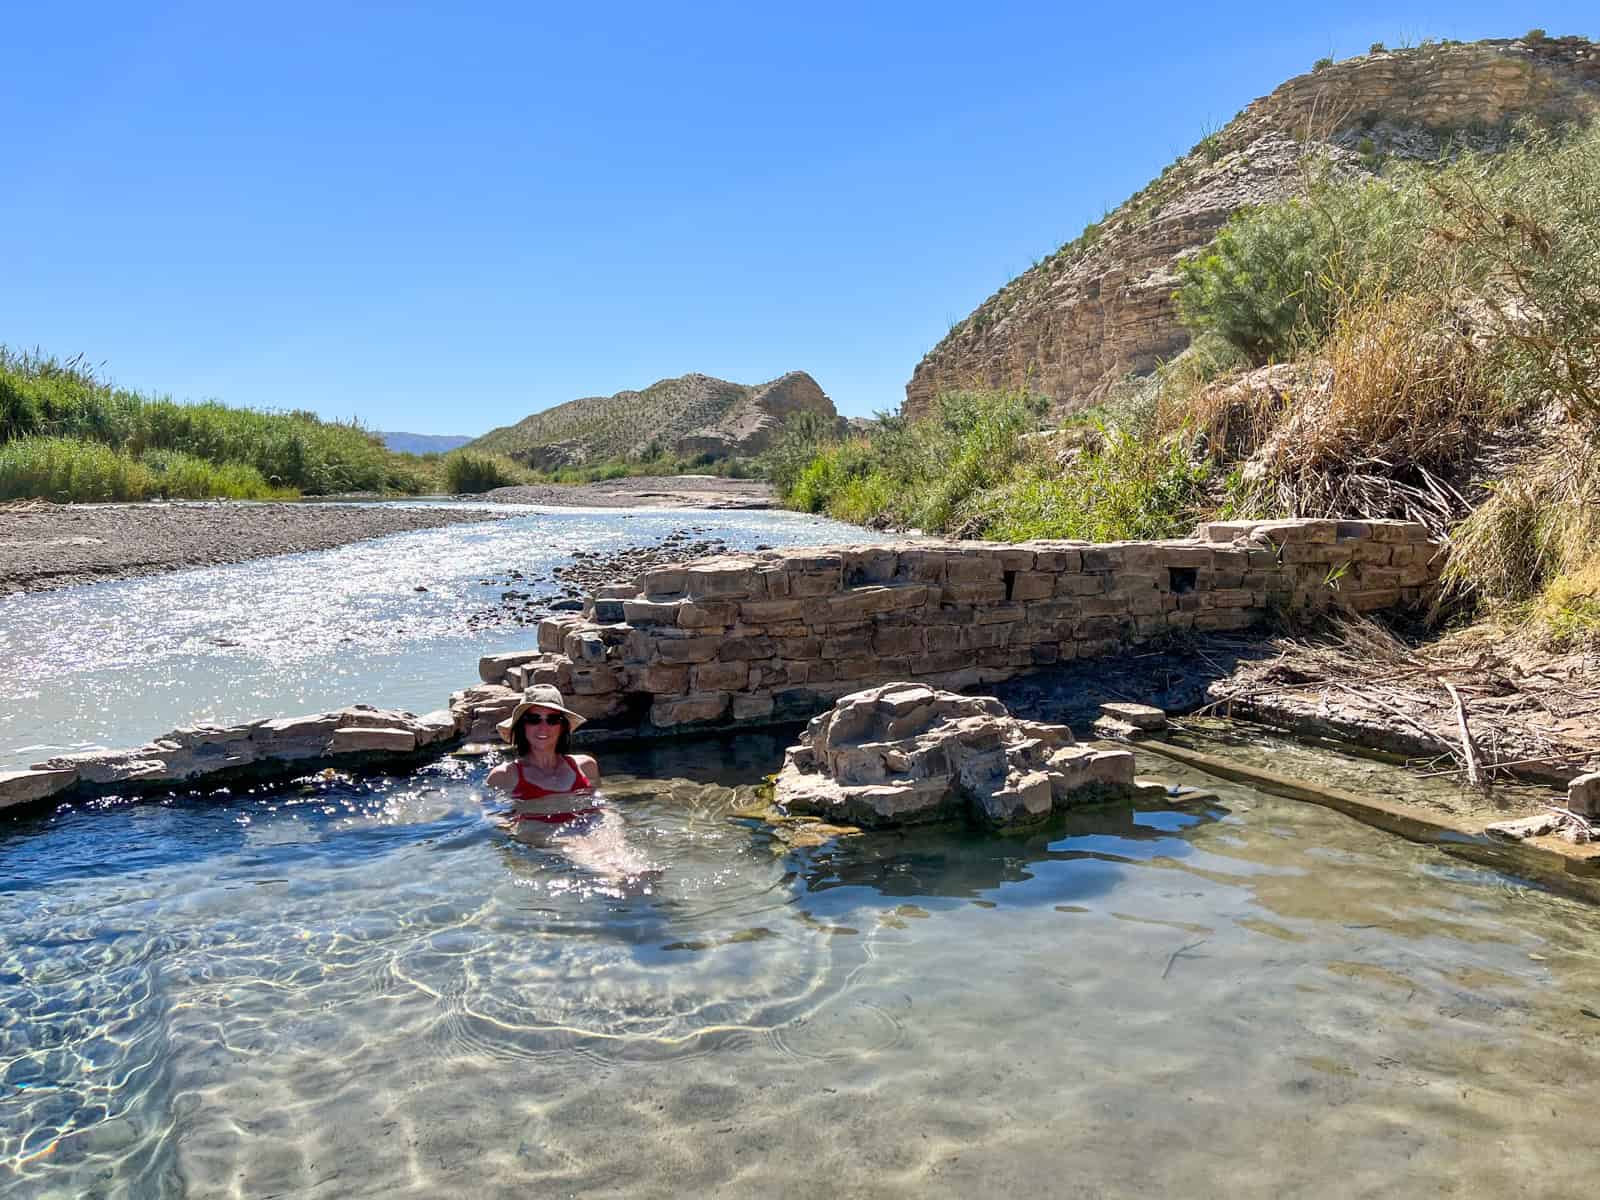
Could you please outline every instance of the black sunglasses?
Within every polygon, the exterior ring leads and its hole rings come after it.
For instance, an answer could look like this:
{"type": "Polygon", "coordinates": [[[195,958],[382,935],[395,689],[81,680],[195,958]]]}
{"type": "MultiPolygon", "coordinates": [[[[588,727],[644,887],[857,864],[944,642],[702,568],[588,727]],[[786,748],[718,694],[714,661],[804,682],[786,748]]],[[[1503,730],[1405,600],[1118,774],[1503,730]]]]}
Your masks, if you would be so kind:
{"type": "Polygon", "coordinates": [[[546,714],[528,713],[524,719],[525,723],[557,725],[565,723],[565,715],[558,713],[550,713],[546,714]]]}

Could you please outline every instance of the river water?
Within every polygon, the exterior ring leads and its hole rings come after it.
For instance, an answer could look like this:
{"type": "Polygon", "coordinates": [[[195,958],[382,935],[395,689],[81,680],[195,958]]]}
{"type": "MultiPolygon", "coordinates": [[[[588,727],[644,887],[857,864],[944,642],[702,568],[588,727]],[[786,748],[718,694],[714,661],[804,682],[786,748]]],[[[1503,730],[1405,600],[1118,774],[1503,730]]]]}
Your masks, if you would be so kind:
{"type": "Polygon", "coordinates": [[[467,619],[495,608],[508,570],[523,572],[515,589],[539,595],[558,589],[551,572],[581,550],[600,552],[656,543],[677,530],[702,530],[694,538],[720,537],[732,548],[881,540],[878,534],[822,518],[793,513],[542,509],[496,505],[493,512],[517,514],[508,520],[404,533],[329,550],[0,599],[0,769],[21,767],[63,751],[137,744],[192,720],[239,721],[267,715],[313,712],[360,702],[424,712],[444,707],[451,692],[476,681],[479,655],[534,646],[534,629],[509,625],[471,632],[467,619]]]}
{"type": "Polygon", "coordinates": [[[0,1194],[28,1196],[539,1196],[556,1194],[847,1196],[1584,1196],[1592,1194],[1600,1103],[1600,924],[1592,908],[1314,808],[1142,758],[1145,775],[1214,788],[1210,798],[1087,809],[1025,838],[946,830],[849,837],[805,848],[742,813],[785,739],[751,735],[604,755],[618,856],[651,869],[622,876],[564,844],[519,844],[502,833],[482,792],[486,764],[446,760],[404,779],[321,779],[257,794],[69,806],[0,822],[0,1194]]]}

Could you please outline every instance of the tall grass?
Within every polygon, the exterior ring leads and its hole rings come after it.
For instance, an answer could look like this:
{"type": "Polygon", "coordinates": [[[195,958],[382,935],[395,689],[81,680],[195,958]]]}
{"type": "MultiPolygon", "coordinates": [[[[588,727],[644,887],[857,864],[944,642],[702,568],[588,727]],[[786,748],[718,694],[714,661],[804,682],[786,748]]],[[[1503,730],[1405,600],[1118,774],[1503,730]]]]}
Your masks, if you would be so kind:
{"type": "Polygon", "coordinates": [[[39,498],[62,501],[136,501],[160,498],[284,499],[294,497],[294,491],[272,487],[254,468],[238,463],[215,464],[174,451],[149,451],[140,458],[97,442],[61,438],[27,437],[0,444],[0,500],[39,498]]]}
{"type": "Polygon", "coordinates": [[[392,455],[376,437],[353,423],[327,422],[306,411],[265,412],[229,407],[219,403],[183,404],[114,387],[103,381],[80,359],[61,360],[0,348],[0,444],[31,437],[67,439],[123,451],[135,461],[151,451],[177,453],[218,466],[234,464],[252,469],[273,489],[318,494],[353,491],[421,491],[428,485],[428,474],[415,458],[392,455]]]}

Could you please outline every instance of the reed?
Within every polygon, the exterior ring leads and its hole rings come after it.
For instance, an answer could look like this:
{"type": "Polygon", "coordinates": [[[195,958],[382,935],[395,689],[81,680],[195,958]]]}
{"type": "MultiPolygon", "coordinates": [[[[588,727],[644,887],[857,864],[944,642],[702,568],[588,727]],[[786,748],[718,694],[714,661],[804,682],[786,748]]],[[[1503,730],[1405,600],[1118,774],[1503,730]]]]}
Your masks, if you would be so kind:
{"type": "Polygon", "coordinates": [[[272,487],[253,467],[236,463],[215,464],[175,451],[151,451],[140,458],[97,442],[65,438],[27,437],[0,444],[0,500],[39,498],[62,502],[137,501],[152,499],[289,499],[299,494],[292,490],[272,487]]]}
{"type": "Polygon", "coordinates": [[[381,441],[354,422],[329,422],[305,411],[263,412],[214,403],[184,404],[115,387],[99,379],[82,357],[64,360],[0,348],[0,444],[32,437],[66,439],[124,451],[135,460],[150,451],[175,452],[216,465],[237,464],[253,469],[271,488],[317,494],[356,491],[422,491],[429,483],[428,472],[385,449],[381,441]]]}

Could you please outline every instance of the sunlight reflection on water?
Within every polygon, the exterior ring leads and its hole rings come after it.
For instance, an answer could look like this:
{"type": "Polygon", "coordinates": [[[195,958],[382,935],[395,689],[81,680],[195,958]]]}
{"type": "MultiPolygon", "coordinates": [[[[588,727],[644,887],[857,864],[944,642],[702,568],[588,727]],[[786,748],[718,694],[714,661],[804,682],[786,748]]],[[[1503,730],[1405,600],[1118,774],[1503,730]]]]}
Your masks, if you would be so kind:
{"type": "Polygon", "coordinates": [[[1080,810],[1030,834],[1000,838],[954,829],[906,829],[788,850],[768,827],[734,816],[781,755],[781,738],[749,736],[606,753],[607,788],[621,837],[661,870],[648,889],[621,889],[556,846],[511,842],[484,811],[484,765],[445,760],[400,779],[312,780],[244,795],[70,806],[0,825],[0,1182],[27,1195],[793,1195],[827,1177],[841,1195],[974,1196],[1006,1177],[1020,1194],[1055,1195],[1069,1176],[1083,1194],[1218,1197],[1343,1194],[1517,1194],[1534,1177],[1544,1195],[1579,1195],[1591,1167],[1576,1142],[1600,1095],[1592,1001],[1600,955],[1590,909],[1408,844],[1326,811],[1216,781],[1213,800],[1177,810],[1160,800],[1080,810]]]}

